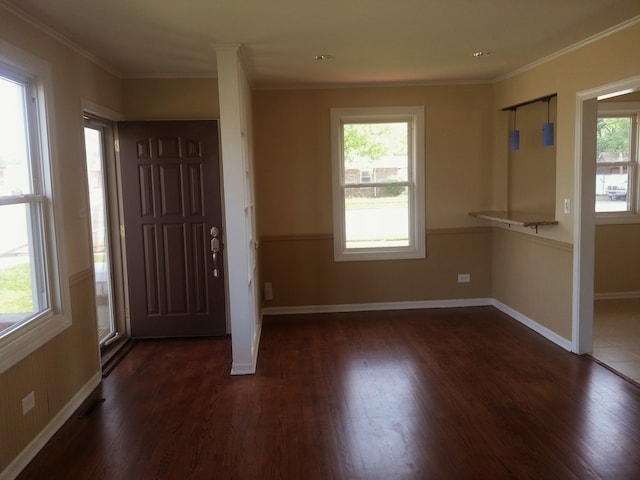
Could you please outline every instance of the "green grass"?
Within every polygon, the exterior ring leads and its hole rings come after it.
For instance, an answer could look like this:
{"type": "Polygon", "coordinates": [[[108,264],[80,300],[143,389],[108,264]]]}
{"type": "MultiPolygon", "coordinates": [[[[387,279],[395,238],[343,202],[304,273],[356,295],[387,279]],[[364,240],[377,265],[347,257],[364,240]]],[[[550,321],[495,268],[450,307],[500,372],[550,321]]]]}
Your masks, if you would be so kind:
{"type": "Polygon", "coordinates": [[[16,313],[33,312],[30,269],[28,263],[25,263],[12,266],[0,268],[0,313],[16,313]]]}

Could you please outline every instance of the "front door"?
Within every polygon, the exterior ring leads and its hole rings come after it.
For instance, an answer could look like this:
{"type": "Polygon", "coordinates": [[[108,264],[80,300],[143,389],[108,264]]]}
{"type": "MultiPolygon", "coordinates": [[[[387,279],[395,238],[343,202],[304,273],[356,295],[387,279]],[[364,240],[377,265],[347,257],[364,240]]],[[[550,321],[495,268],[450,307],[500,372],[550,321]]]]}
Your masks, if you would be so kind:
{"type": "Polygon", "coordinates": [[[222,220],[219,159],[218,130],[217,121],[158,121],[154,122],[122,122],[118,124],[120,148],[131,334],[135,337],[176,337],[222,335],[226,334],[225,298],[220,237],[222,220]]]}

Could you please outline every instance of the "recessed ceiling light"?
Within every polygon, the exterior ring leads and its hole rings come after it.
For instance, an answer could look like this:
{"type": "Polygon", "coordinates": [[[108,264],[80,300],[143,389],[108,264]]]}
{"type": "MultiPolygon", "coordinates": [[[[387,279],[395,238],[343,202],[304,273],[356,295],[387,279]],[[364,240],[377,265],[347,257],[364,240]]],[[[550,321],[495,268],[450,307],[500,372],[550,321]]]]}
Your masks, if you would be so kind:
{"type": "Polygon", "coordinates": [[[477,58],[481,57],[494,55],[495,52],[491,51],[477,51],[470,54],[474,57],[477,58]]]}
{"type": "Polygon", "coordinates": [[[318,55],[315,55],[313,58],[318,61],[327,61],[333,59],[333,56],[329,54],[322,54],[318,55]]]}

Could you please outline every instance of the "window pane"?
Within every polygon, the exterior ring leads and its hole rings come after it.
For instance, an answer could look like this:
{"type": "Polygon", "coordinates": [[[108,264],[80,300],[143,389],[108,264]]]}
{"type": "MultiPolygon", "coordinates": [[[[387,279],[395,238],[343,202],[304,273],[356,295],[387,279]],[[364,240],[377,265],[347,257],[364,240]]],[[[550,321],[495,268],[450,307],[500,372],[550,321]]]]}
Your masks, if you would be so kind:
{"type": "Polygon", "coordinates": [[[0,291],[0,332],[22,321],[47,308],[46,301],[46,294],[43,290],[44,280],[44,273],[35,267],[41,264],[42,252],[32,246],[29,237],[34,225],[29,214],[30,210],[37,210],[37,206],[32,207],[26,204],[0,206],[0,224],[13,226],[9,229],[6,229],[0,237],[0,283],[2,287],[0,291]]]}
{"type": "Polygon", "coordinates": [[[5,78],[0,77],[0,122],[0,196],[16,195],[32,193],[30,178],[28,139],[26,123],[25,100],[25,87],[5,78]]]}
{"type": "Polygon", "coordinates": [[[409,122],[396,122],[394,123],[353,123],[345,124],[343,129],[344,155],[344,180],[346,184],[352,184],[374,182],[388,182],[399,181],[406,182],[408,178],[408,142],[409,122]]]}
{"type": "Polygon", "coordinates": [[[629,197],[627,196],[629,177],[629,167],[625,166],[618,166],[612,167],[602,166],[598,166],[596,173],[596,212],[615,212],[628,211],[630,207],[629,197]]]}
{"type": "Polygon", "coordinates": [[[628,162],[631,158],[630,152],[632,125],[632,117],[600,117],[597,121],[597,162],[628,162]]]}
{"type": "Polygon", "coordinates": [[[622,212],[630,210],[630,199],[627,195],[631,170],[630,163],[631,159],[632,117],[599,117],[597,123],[597,164],[595,192],[596,196],[596,203],[595,208],[596,212],[622,212]]]}
{"type": "Polygon", "coordinates": [[[391,185],[382,187],[345,188],[345,219],[346,249],[396,247],[409,245],[409,205],[407,191],[408,187],[391,185]]]}

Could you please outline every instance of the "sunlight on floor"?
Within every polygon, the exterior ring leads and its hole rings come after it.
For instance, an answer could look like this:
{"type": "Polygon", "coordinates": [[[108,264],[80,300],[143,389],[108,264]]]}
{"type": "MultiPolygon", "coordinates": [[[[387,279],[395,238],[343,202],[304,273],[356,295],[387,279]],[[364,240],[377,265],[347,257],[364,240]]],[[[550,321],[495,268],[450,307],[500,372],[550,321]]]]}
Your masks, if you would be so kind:
{"type": "Polygon", "coordinates": [[[640,383],[640,299],[635,298],[631,299],[599,300],[595,302],[594,316],[593,356],[615,370],[640,383]]]}

